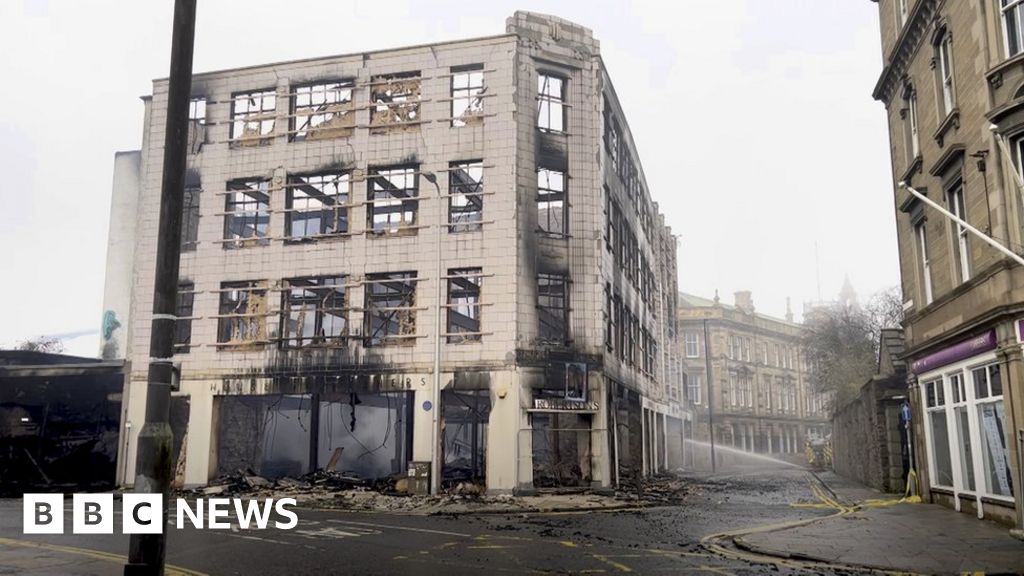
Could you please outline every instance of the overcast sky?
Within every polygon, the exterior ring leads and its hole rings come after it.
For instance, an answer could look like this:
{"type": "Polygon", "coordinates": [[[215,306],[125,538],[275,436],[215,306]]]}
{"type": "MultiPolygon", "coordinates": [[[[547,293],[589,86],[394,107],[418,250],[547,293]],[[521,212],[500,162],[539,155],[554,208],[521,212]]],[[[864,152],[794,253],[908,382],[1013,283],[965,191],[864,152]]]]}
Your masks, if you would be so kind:
{"type": "MultiPolygon", "coordinates": [[[[788,295],[798,315],[804,301],[821,296],[833,299],[847,274],[861,297],[899,282],[884,108],[869,95],[881,69],[876,3],[865,0],[700,0],[612,2],[401,1],[199,0],[194,69],[202,71],[504,33],[505,18],[517,9],[552,13],[593,29],[635,138],[651,192],[680,241],[679,274],[681,290],[711,297],[717,289],[728,304],[735,290],[752,289],[757,310],[782,316],[788,295]]],[[[172,1],[70,0],[3,0],[0,4],[0,195],[0,346],[42,334],[79,334],[67,341],[69,353],[97,354],[113,154],[140,147],[143,107],[139,99],[168,71],[172,1]]]]}

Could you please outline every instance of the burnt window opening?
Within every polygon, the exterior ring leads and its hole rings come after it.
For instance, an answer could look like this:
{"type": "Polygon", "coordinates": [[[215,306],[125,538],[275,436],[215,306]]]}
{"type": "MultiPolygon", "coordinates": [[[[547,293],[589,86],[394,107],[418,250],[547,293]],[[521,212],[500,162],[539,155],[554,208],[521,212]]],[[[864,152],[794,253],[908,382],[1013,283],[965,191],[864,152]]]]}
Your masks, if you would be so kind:
{"type": "Polygon", "coordinates": [[[642,371],[648,375],[653,375],[655,362],[655,343],[653,338],[646,328],[642,328],[643,365],[642,371]]]}
{"type": "Polygon", "coordinates": [[[340,344],[348,335],[348,314],[345,282],[346,278],[340,275],[296,278],[286,279],[282,310],[282,347],[292,348],[340,344]]]}
{"type": "Polygon", "coordinates": [[[636,367],[638,358],[637,355],[638,350],[639,322],[637,317],[630,312],[629,317],[628,336],[629,340],[627,346],[627,354],[629,365],[636,367]]]}
{"type": "Polygon", "coordinates": [[[257,245],[264,246],[269,244],[268,233],[270,215],[269,208],[270,180],[264,179],[245,179],[229,181],[227,187],[224,232],[224,239],[231,241],[223,243],[226,249],[257,245]]]}
{"type": "Polygon", "coordinates": [[[485,91],[482,65],[470,66],[452,69],[451,84],[451,126],[456,127],[480,124],[483,120],[483,95],[485,91]]]}
{"type": "Polygon", "coordinates": [[[637,266],[636,262],[638,242],[630,227],[626,221],[622,218],[621,222],[622,226],[619,261],[622,269],[627,279],[635,286],[636,282],[636,277],[635,275],[637,266]]]}
{"type": "Polygon", "coordinates": [[[338,234],[349,233],[349,207],[351,187],[351,175],[346,172],[325,172],[316,174],[289,176],[286,194],[286,204],[285,233],[289,240],[293,240],[338,234]]]}
{"type": "Polygon", "coordinates": [[[621,299],[620,295],[614,294],[612,301],[612,343],[616,357],[621,361],[624,357],[624,343],[622,330],[623,314],[621,299]]]}
{"type": "Polygon", "coordinates": [[[394,343],[411,343],[416,333],[416,320],[415,299],[416,282],[415,273],[410,272],[368,274],[365,286],[364,339],[364,346],[376,346],[394,343]]]}
{"type": "Polygon", "coordinates": [[[412,229],[416,225],[419,205],[418,199],[418,175],[416,166],[371,169],[368,184],[367,222],[370,230],[376,233],[394,233],[406,229],[412,229]]]}
{"type": "Polygon", "coordinates": [[[537,280],[539,331],[539,338],[542,342],[563,345],[568,341],[569,309],[569,281],[566,274],[539,274],[537,280]]]}
{"type": "Polygon", "coordinates": [[[610,158],[613,171],[621,176],[620,157],[621,152],[620,147],[620,133],[617,123],[609,113],[605,118],[606,136],[606,148],[610,158]]]}
{"type": "Polygon", "coordinates": [[[483,194],[483,164],[479,161],[451,163],[449,173],[449,232],[456,233],[475,231],[482,229],[483,194]]]}
{"type": "Polygon", "coordinates": [[[232,94],[231,121],[230,139],[233,145],[258,145],[267,144],[271,141],[269,137],[274,132],[276,117],[276,92],[272,89],[232,94]]]}
{"type": "Polygon", "coordinates": [[[421,81],[419,71],[401,74],[374,76],[371,81],[370,99],[372,104],[370,120],[371,127],[376,128],[372,133],[379,133],[391,127],[400,126],[418,125],[420,119],[421,81]]]}
{"type": "Polygon", "coordinates": [[[613,298],[610,284],[606,283],[604,290],[605,304],[605,342],[606,348],[609,352],[614,351],[615,317],[615,303],[613,298]]]}
{"type": "Polygon", "coordinates": [[[265,281],[243,281],[241,282],[226,282],[221,284],[218,324],[218,343],[231,345],[242,344],[259,344],[267,342],[266,320],[267,316],[267,285],[265,281]]]}
{"type": "Polygon", "coordinates": [[[326,82],[296,86],[292,98],[292,108],[289,126],[290,140],[295,142],[348,137],[352,135],[355,125],[355,113],[352,97],[353,82],[349,79],[344,81],[326,82]]]}
{"type": "Polygon", "coordinates": [[[204,97],[195,97],[190,99],[189,108],[189,118],[190,122],[200,125],[206,125],[206,115],[207,99],[204,97]]]}
{"type": "Polygon", "coordinates": [[[646,257],[641,253],[638,258],[637,285],[638,291],[643,302],[648,302],[650,290],[650,277],[646,257]]]}
{"type": "Polygon", "coordinates": [[[565,131],[565,91],[566,81],[562,78],[541,73],[538,77],[538,112],[537,127],[543,131],[560,133],[565,131]]]}
{"type": "Polygon", "coordinates": [[[447,329],[447,343],[477,342],[481,340],[481,302],[482,272],[481,268],[448,269],[447,329]]]}
{"type": "Polygon", "coordinates": [[[182,211],[181,234],[181,244],[180,248],[181,252],[195,251],[198,243],[198,229],[200,214],[200,196],[202,191],[200,186],[186,186],[184,190],[182,211]]]}
{"type": "Polygon", "coordinates": [[[538,230],[542,233],[554,236],[566,236],[566,227],[567,211],[565,174],[563,172],[540,167],[537,172],[537,200],[538,230]]]}
{"type": "Polygon", "coordinates": [[[175,354],[189,353],[191,347],[192,325],[192,318],[194,310],[194,283],[185,281],[178,284],[175,315],[177,319],[175,320],[173,345],[175,354]]]}
{"type": "Polygon", "coordinates": [[[207,99],[204,97],[195,97],[190,99],[189,106],[188,149],[190,154],[197,154],[201,151],[202,145],[206,143],[206,115],[207,99]]]}

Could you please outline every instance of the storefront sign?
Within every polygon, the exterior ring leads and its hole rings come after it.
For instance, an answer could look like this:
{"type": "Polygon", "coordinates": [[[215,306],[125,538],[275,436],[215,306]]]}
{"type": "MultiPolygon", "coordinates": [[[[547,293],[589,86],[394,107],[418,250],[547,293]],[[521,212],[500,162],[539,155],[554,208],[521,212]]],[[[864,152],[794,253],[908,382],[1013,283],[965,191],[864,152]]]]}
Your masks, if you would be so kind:
{"type": "Polygon", "coordinates": [[[1018,343],[1024,344],[1024,319],[1016,321],[1016,328],[1018,343]]]}
{"type": "Polygon", "coordinates": [[[598,403],[593,401],[584,402],[560,398],[534,398],[534,410],[541,410],[576,411],[595,412],[598,410],[598,403]]]}
{"type": "Polygon", "coordinates": [[[916,374],[920,374],[942,366],[966,359],[981,353],[995,349],[997,345],[995,331],[991,330],[984,334],[941,350],[912,362],[911,369],[916,374]]]}

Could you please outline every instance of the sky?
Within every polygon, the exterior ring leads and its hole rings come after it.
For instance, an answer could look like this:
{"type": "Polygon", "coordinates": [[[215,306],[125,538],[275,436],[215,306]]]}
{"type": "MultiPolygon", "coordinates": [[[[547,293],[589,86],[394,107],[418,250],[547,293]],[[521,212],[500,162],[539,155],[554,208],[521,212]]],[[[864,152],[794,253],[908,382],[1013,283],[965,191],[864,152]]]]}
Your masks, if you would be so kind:
{"type": "MultiPolygon", "coordinates": [[[[847,276],[862,298],[900,282],[884,107],[869,96],[882,67],[876,4],[865,0],[698,0],[613,2],[573,1],[423,1],[199,0],[194,57],[195,72],[499,34],[515,9],[554,14],[593,29],[636,144],[651,193],[679,240],[679,289],[732,303],[735,290],[751,290],[757,311],[782,316],[789,296],[798,319],[804,302],[835,297],[847,276]]],[[[0,308],[0,347],[41,335],[61,335],[70,354],[97,355],[114,151],[140,148],[143,107],[139,97],[151,92],[152,79],[168,76],[173,1],[67,0],[2,0],[0,8],[0,164],[0,308]]]]}

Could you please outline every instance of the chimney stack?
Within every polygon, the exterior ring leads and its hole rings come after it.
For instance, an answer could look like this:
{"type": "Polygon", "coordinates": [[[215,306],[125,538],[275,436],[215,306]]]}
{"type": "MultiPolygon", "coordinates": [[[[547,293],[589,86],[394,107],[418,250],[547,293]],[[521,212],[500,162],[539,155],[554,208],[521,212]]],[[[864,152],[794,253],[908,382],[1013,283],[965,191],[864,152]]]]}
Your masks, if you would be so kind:
{"type": "Polygon", "coordinates": [[[754,313],[754,308],[751,291],[736,291],[734,295],[735,306],[744,312],[750,314],[754,313]]]}

